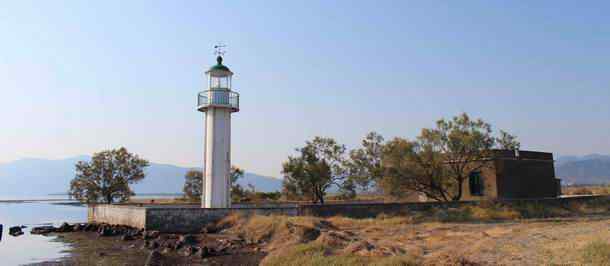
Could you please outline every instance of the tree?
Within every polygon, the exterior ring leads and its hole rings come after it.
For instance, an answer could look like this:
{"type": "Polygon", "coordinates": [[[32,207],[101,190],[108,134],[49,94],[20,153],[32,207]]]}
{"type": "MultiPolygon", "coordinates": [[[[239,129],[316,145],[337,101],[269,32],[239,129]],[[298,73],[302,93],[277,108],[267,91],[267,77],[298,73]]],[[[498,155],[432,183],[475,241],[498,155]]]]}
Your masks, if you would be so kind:
{"type": "Polygon", "coordinates": [[[200,199],[202,194],[203,188],[203,175],[202,171],[196,170],[189,170],[185,175],[185,183],[183,189],[183,191],[186,197],[192,200],[200,199]]]}
{"type": "Polygon", "coordinates": [[[499,149],[514,150],[519,150],[520,148],[520,143],[517,139],[517,137],[506,132],[502,130],[500,130],[500,136],[496,138],[497,145],[499,149]]]}
{"type": "Polygon", "coordinates": [[[230,174],[231,184],[237,185],[237,181],[244,176],[244,170],[240,169],[241,168],[235,166],[231,166],[230,174]]]}
{"type": "MultiPolygon", "coordinates": [[[[200,199],[203,192],[203,175],[202,171],[198,170],[191,170],[186,173],[185,178],[185,183],[183,187],[183,191],[186,197],[192,200],[200,199]]],[[[241,195],[243,190],[239,184],[237,184],[237,180],[243,177],[244,171],[236,166],[232,166],[230,172],[230,178],[232,186],[231,189],[232,194],[236,193],[241,195]]]]}
{"type": "Polygon", "coordinates": [[[90,162],[79,161],[76,165],[76,177],[71,181],[69,194],[81,202],[94,203],[101,202],[109,204],[126,201],[134,194],[129,185],[139,182],[145,177],[144,168],[149,165],[148,161],[142,159],[137,155],[128,152],[124,147],[117,149],[104,151],[94,154],[90,162]]]}
{"type": "Polygon", "coordinates": [[[420,193],[431,199],[439,201],[448,201],[450,192],[455,188],[451,180],[447,177],[445,161],[439,152],[429,149],[431,147],[421,147],[419,143],[401,138],[395,138],[387,143],[384,148],[383,164],[385,172],[384,177],[380,180],[380,185],[384,192],[386,194],[396,198],[402,198],[412,193],[420,193]]]}
{"type": "Polygon", "coordinates": [[[241,201],[247,197],[247,192],[241,185],[237,183],[237,180],[243,177],[244,175],[244,171],[236,166],[232,166],[231,169],[230,173],[231,185],[231,195],[232,201],[236,202],[241,201]]]}
{"type": "Polygon", "coordinates": [[[383,152],[384,138],[379,134],[375,132],[369,132],[362,141],[362,148],[355,149],[350,151],[349,158],[346,162],[346,166],[348,173],[348,177],[353,184],[358,186],[361,190],[365,191],[369,189],[371,185],[376,183],[383,177],[383,169],[381,164],[383,152]]]}
{"type": "MultiPolygon", "coordinates": [[[[462,185],[472,172],[480,171],[486,167],[493,155],[492,148],[495,147],[497,138],[493,137],[490,124],[480,119],[474,120],[464,113],[449,120],[442,119],[437,122],[436,128],[430,129],[424,129],[414,142],[399,138],[397,138],[389,142],[384,149],[383,159],[382,163],[385,170],[385,187],[398,194],[402,191],[412,191],[424,194],[429,198],[441,201],[459,201],[462,197],[462,185]]],[[[506,133],[501,136],[511,143],[512,147],[519,146],[515,137],[506,133]],[[510,140],[507,136],[511,136],[510,140]]]]}
{"type": "Polygon", "coordinates": [[[334,184],[342,188],[342,182],[345,178],[344,162],[345,146],[337,144],[335,140],[331,138],[316,137],[311,141],[307,141],[304,147],[295,149],[300,154],[295,157],[291,156],[283,164],[282,174],[284,175],[283,188],[284,194],[289,198],[298,198],[302,197],[309,198],[312,202],[324,204],[324,199],[327,189],[334,184]]]}

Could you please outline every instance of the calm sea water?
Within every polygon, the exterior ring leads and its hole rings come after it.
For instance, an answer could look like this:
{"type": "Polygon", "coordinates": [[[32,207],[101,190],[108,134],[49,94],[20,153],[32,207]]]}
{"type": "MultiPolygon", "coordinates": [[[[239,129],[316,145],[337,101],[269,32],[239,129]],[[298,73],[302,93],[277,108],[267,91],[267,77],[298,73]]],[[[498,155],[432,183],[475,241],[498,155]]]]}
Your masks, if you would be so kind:
{"type": "MultiPolygon", "coordinates": [[[[87,221],[87,210],[85,206],[63,205],[56,203],[69,202],[66,195],[53,195],[51,196],[29,197],[20,197],[0,196],[0,222],[3,226],[3,230],[0,241],[0,266],[7,266],[28,264],[59,259],[65,255],[64,251],[68,250],[69,246],[61,242],[55,241],[55,237],[48,237],[37,235],[30,235],[29,233],[32,227],[43,225],[52,225],[59,226],[62,222],[74,223],[87,221]],[[25,234],[17,237],[8,235],[9,227],[23,225],[28,227],[23,230],[25,234]],[[55,200],[49,201],[26,202],[8,203],[2,202],[2,200],[55,200]]],[[[176,195],[169,195],[150,194],[136,196],[133,198],[172,198],[176,195]]]]}
{"type": "Polygon", "coordinates": [[[0,224],[4,226],[0,243],[0,265],[20,265],[57,259],[63,256],[62,252],[70,248],[61,242],[52,241],[56,237],[48,237],[36,235],[30,235],[29,232],[33,226],[52,224],[58,226],[64,222],[86,222],[86,208],[81,206],[60,205],[42,202],[34,202],[30,203],[0,203],[0,224]],[[25,234],[17,237],[9,236],[8,231],[9,227],[25,225],[29,228],[22,229],[25,234]]]}

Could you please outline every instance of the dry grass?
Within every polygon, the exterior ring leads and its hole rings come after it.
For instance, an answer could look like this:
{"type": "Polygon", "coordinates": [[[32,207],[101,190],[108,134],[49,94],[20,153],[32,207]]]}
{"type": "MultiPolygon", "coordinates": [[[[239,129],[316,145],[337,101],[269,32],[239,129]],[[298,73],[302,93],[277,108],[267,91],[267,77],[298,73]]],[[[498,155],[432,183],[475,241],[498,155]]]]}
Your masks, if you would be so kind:
{"type": "Polygon", "coordinates": [[[270,249],[275,249],[274,244],[282,245],[293,244],[310,241],[316,239],[319,234],[318,228],[325,227],[319,218],[299,216],[294,217],[274,215],[268,216],[255,215],[247,216],[237,214],[233,214],[220,221],[220,225],[228,228],[227,224],[232,226],[231,231],[240,235],[249,241],[257,243],[264,242],[271,242],[270,249]]]}
{"type": "Polygon", "coordinates": [[[260,264],[267,265],[412,265],[420,264],[449,265],[476,265],[481,264],[526,265],[555,264],[559,263],[605,265],[605,247],[598,244],[585,247],[588,243],[597,238],[609,236],[607,216],[583,217],[589,214],[609,214],[610,200],[601,198],[583,202],[573,202],[563,205],[534,203],[528,202],[510,205],[496,202],[486,202],[449,209],[436,209],[407,213],[400,216],[380,215],[376,218],[360,219],[336,216],[327,218],[272,216],[244,216],[232,215],[221,222],[232,227],[228,230],[254,242],[262,243],[269,255],[260,264]],[[530,220],[526,218],[563,217],[570,215],[570,219],[530,220]],[[512,221],[509,223],[498,223],[494,221],[512,221]]]}
{"type": "Polygon", "coordinates": [[[481,202],[476,205],[462,206],[458,208],[442,209],[437,208],[421,213],[416,214],[415,221],[422,222],[432,222],[436,221],[445,222],[482,222],[516,220],[522,219],[543,218],[568,217],[587,215],[609,214],[610,210],[610,200],[607,198],[591,199],[585,202],[571,202],[565,205],[559,205],[545,204],[537,202],[530,202],[509,204],[494,202],[481,202]]]}
{"type": "Polygon", "coordinates": [[[177,198],[133,198],[129,200],[126,204],[135,204],[158,205],[174,205],[195,204],[200,204],[200,200],[193,200],[185,198],[179,197],[175,197],[177,198]]]}
{"type": "Polygon", "coordinates": [[[347,228],[351,227],[355,228],[374,227],[388,227],[395,226],[403,224],[411,224],[415,222],[414,217],[410,216],[388,216],[382,214],[375,218],[368,218],[360,219],[350,218],[342,216],[336,216],[328,218],[327,220],[334,225],[343,228],[347,228]]]}
{"type": "Polygon", "coordinates": [[[395,227],[408,221],[407,219],[392,217],[376,219],[355,219],[340,217],[335,217],[328,219],[309,217],[265,216],[254,215],[250,216],[232,215],[219,222],[223,225],[232,225],[229,231],[243,237],[248,241],[258,243],[265,243],[265,250],[270,254],[263,260],[262,265],[395,265],[413,265],[415,260],[407,255],[401,248],[379,244],[374,246],[365,241],[361,241],[359,237],[349,231],[349,227],[357,230],[364,228],[377,228],[381,231],[383,227],[395,227]],[[362,247],[358,246],[359,243],[364,243],[362,247]]]}
{"type": "Polygon", "coordinates": [[[281,253],[273,254],[267,257],[262,261],[261,265],[268,266],[325,266],[329,265],[338,266],[344,266],[373,265],[386,266],[417,265],[417,260],[410,256],[405,255],[401,256],[375,257],[371,257],[346,254],[333,254],[333,250],[329,248],[325,245],[317,242],[313,242],[305,244],[299,244],[288,248],[281,253]]]}
{"type": "Polygon", "coordinates": [[[610,194],[610,186],[606,185],[598,185],[596,186],[566,186],[562,187],[562,194],[565,195],[606,195],[610,194]]]}
{"type": "Polygon", "coordinates": [[[588,265],[605,266],[610,265],[610,245],[608,242],[601,240],[593,241],[586,245],[582,251],[582,259],[584,264],[588,265]]]}

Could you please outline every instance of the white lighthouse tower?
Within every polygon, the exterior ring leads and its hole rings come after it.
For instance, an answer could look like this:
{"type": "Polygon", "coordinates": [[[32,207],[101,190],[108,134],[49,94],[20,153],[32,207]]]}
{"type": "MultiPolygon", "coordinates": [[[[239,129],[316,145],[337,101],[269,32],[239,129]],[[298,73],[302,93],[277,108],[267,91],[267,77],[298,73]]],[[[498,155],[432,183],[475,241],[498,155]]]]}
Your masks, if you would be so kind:
{"type": "Polygon", "coordinates": [[[231,113],[239,111],[239,94],[231,90],[232,75],[233,74],[227,66],[223,65],[222,51],[217,51],[218,55],[217,60],[217,64],[211,67],[206,73],[208,81],[208,89],[198,94],[198,110],[205,113],[204,168],[202,198],[202,208],[231,208],[231,203],[230,191],[231,187],[230,172],[231,164],[231,113]]]}

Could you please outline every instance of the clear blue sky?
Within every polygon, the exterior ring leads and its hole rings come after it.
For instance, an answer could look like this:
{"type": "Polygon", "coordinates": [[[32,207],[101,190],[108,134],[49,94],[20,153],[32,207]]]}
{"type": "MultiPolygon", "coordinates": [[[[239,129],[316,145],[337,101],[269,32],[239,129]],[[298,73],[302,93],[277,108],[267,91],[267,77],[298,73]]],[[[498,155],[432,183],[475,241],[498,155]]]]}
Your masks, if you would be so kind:
{"type": "Polygon", "coordinates": [[[241,93],[241,111],[233,116],[233,162],[249,171],[278,177],[282,161],[307,139],[317,135],[330,136],[353,148],[368,131],[375,130],[387,137],[414,137],[422,127],[431,127],[436,119],[466,112],[518,135],[525,149],[542,150],[562,154],[610,153],[610,4],[606,1],[216,1],[13,1],[2,3],[0,10],[0,161],[4,162],[26,157],[59,158],[92,153],[103,149],[124,146],[152,161],[190,166],[201,165],[203,149],[203,115],[195,110],[196,93],[205,87],[203,72],[215,61],[212,46],[219,41],[229,44],[225,62],[235,72],[234,89],[241,93]]]}

